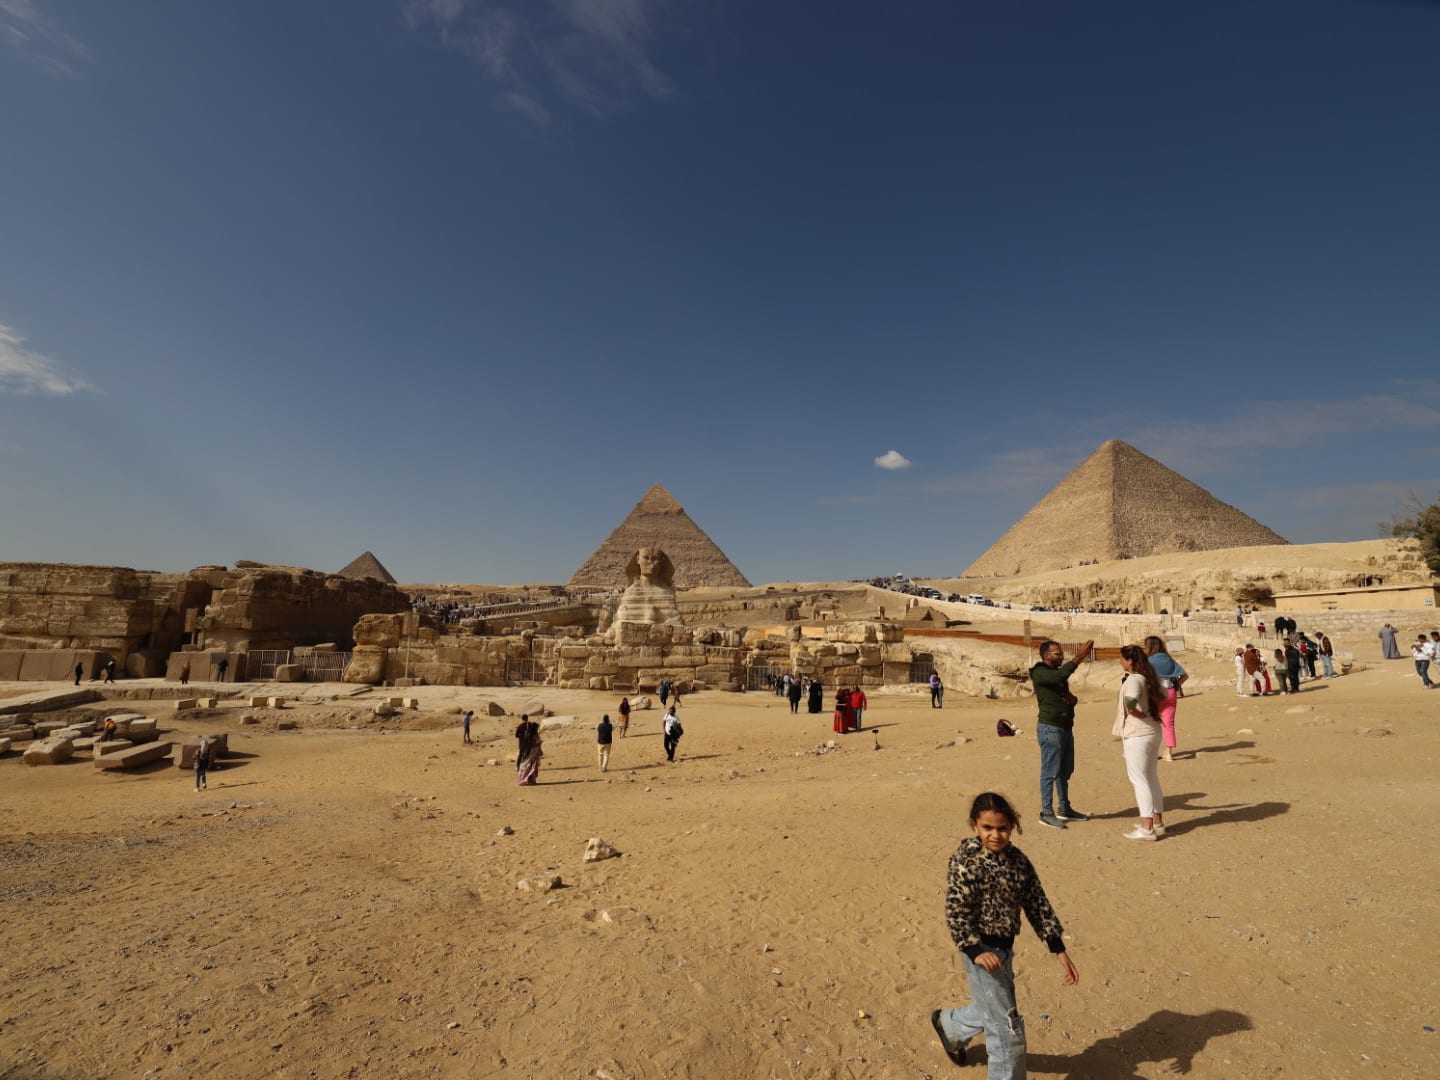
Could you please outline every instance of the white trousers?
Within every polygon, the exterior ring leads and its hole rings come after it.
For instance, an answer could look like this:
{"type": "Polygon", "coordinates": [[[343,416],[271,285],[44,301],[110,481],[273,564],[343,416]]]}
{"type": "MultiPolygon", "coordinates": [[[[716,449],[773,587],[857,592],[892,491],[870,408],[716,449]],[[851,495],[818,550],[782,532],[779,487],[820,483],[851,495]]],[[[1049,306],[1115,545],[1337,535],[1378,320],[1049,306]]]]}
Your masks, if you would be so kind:
{"type": "Polygon", "coordinates": [[[1141,736],[1122,738],[1122,745],[1127,774],[1133,786],[1141,818],[1153,817],[1158,814],[1163,815],[1163,794],[1160,786],[1157,754],[1163,737],[1158,726],[1154,733],[1141,736]]]}

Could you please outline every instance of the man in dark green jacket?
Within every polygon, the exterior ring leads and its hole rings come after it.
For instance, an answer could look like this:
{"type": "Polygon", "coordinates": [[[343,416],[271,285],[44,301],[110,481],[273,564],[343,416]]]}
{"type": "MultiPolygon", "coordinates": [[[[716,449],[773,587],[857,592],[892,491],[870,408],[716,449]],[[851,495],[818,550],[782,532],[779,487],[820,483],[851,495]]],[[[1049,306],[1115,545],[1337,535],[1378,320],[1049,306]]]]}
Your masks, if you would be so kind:
{"type": "Polygon", "coordinates": [[[1093,649],[1093,639],[1080,645],[1073,660],[1065,663],[1063,647],[1057,642],[1049,639],[1040,645],[1040,661],[1029,670],[1038,708],[1037,736],[1041,753],[1041,811],[1039,819],[1042,824],[1059,829],[1067,828],[1066,821],[1087,821],[1089,817],[1070,804],[1068,783],[1074,771],[1074,745],[1073,732],[1076,698],[1070,691],[1067,681],[1079,664],[1089,657],[1093,649]],[[1052,790],[1056,800],[1052,804],[1052,790]]]}

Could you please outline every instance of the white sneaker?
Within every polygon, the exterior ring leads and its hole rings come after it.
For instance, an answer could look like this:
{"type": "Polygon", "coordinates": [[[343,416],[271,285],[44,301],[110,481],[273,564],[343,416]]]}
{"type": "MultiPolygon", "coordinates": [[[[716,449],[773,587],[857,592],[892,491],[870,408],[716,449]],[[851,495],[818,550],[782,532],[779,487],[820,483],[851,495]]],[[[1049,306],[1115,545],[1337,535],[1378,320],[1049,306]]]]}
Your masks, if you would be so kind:
{"type": "Polygon", "coordinates": [[[1149,841],[1154,841],[1158,839],[1156,832],[1152,829],[1148,830],[1138,825],[1130,831],[1124,834],[1124,838],[1132,840],[1149,841]]]}
{"type": "Polygon", "coordinates": [[[1163,824],[1158,823],[1154,825],[1153,830],[1152,830],[1157,838],[1162,837],[1166,835],[1166,830],[1163,824]]]}

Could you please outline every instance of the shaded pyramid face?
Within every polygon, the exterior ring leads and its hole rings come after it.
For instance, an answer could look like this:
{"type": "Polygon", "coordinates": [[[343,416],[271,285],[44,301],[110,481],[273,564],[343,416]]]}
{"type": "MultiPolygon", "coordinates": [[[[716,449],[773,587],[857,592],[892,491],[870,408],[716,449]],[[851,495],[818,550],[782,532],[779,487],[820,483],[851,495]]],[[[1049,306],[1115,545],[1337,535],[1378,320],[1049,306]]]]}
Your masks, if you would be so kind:
{"type": "Polygon", "coordinates": [[[689,516],[663,486],[656,483],[574,574],[568,583],[571,588],[623,589],[628,585],[626,566],[637,548],[650,546],[663,548],[670,558],[675,569],[674,584],[677,588],[702,587],[749,587],[749,583],[723,552],[689,516]]]}
{"type": "Polygon", "coordinates": [[[367,550],[337,573],[337,576],[358,580],[372,578],[388,584],[395,584],[396,580],[379,561],[374,554],[367,550]]]}
{"type": "Polygon", "coordinates": [[[1220,501],[1203,488],[1120,440],[1106,441],[1041,500],[965,572],[965,576],[1009,576],[1062,569],[1088,562],[1181,552],[1288,543],[1282,537],[1234,507],[1220,501]]]}

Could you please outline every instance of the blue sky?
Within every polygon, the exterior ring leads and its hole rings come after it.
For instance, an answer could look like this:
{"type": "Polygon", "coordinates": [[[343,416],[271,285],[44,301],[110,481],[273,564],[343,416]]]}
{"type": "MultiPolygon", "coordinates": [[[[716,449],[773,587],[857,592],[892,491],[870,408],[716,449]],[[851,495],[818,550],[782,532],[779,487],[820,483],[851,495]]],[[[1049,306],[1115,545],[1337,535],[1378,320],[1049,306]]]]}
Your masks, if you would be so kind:
{"type": "Polygon", "coordinates": [[[1124,438],[1296,542],[1364,539],[1413,492],[1433,499],[1440,474],[1440,5],[1419,0],[1286,0],[825,3],[682,0],[254,0],[241,4],[117,4],[107,0],[0,0],[0,560],[95,562],[171,571],[246,558],[334,570],[369,548],[403,581],[564,581],[654,482],[663,483],[752,581],[959,573],[1102,440],[1124,438]]]}

